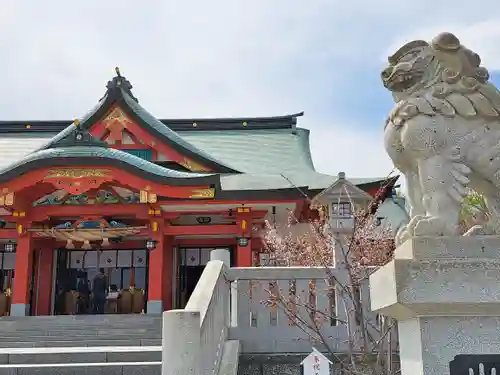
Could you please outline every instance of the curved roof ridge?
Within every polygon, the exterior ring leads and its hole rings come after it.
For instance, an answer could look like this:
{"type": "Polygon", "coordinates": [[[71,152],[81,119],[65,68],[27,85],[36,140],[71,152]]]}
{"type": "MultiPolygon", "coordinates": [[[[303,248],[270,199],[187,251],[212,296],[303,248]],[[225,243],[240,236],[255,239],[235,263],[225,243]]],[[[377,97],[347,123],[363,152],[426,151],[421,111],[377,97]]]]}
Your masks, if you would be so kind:
{"type": "Polygon", "coordinates": [[[177,146],[182,149],[181,153],[185,153],[189,156],[199,159],[206,164],[210,167],[215,167],[225,173],[239,173],[241,172],[224,163],[214,158],[210,155],[199,149],[183,138],[176,132],[160,121],[146,110],[126,92],[122,91],[122,97],[125,104],[130,110],[130,114],[136,114],[133,117],[139,118],[143,124],[149,126],[149,130],[158,135],[171,146],[177,146]]]}
{"type": "MultiPolygon", "coordinates": [[[[94,123],[104,117],[111,107],[116,104],[122,107],[125,112],[146,128],[145,130],[152,133],[180,153],[185,155],[205,166],[214,169],[219,172],[226,173],[239,173],[241,172],[224,163],[214,158],[185,140],[177,133],[161,122],[139,105],[138,99],[134,97],[131,91],[132,86],[128,80],[120,74],[119,69],[116,68],[117,75],[106,84],[107,91],[95,107],[84,116],[80,123],[82,129],[88,130],[94,123]]],[[[71,125],[63,130],[49,142],[39,149],[49,149],[62,139],[69,137],[76,131],[75,126],[71,125]]]]}
{"type": "Polygon", "coordinates": [[[133,169],[136,174],[141,174],[147,179],[157,180],[158,182],[169,184],[173,186],[189,186],[194,184],[205,185],[212,185],[220,189],[220,175],[215,173],[209,174],[179,171],[166,168],[123,151],[111,148],[107,148],[97,145],[88,145],[84,143],[81,145],[76,144],[63,147],[58,147],[38,150],[27,155],[23,158],[1,169],[0,170],[0,183],[9,180],[29,171],[35,169],[42,167],[63,167],[80,165],[85,164],[100,165],[104,166],[108,165],[117,167],[121,169],[133,169]]]}

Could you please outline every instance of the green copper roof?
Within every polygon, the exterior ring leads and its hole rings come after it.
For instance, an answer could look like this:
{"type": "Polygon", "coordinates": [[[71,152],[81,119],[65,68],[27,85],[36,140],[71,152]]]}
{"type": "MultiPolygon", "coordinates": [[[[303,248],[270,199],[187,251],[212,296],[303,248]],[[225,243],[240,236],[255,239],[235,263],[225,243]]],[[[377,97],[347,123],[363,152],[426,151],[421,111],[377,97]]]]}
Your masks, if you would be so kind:
{"type": "MultiPolygon", "coordinates": [[[[220,161],[189,143],[148,112],[141,106],[131,92],[132,86],[129,81],[119,74],[107,83],[107,91],[98,104],[81,119],[80,124],[81,128],[87,130],[97,121],[102,119],[112,106],[116,104],[148,131],[180,153],[212,169],[225,173],[237,173],[239,171],[220,161]]],[[[41,148],[45,149],[53,147],[54,143],[75,131],[74,125],[70,125],[62,131],[52,140],[41,148]]]]}
{"type": "Polygon", "coordinates": [[[230,162],[226,162],[222,161],[210,154],[198,148],[172,130],[140,106],[138,102],[125,92],[122,93],[124,101],[132,112],[154,131],[160,134],[167,144],[175,148],[180,146],[181,152],[189,151],[187,156],[194,157],[198,160],[201,160],[202,163],[208,161],[210,162],[209,166],[222,166],[224,172],[237,172],[237,170],[232,167],[230,162]]]}
{"type": "MultiPolygon", "coordinates": [[[[101,120],[116,103],[125,112],[154,137],[175,149],[181,154],[220,173],[220,180],[223,190],[268,190],[307,187],[313,190],[320,190],[328,187],[337,180],[337,176],[325,175],[314,170],[309,141],[309,130],[296,127],[296,117],[303,114],[263,118],[231,119],[205,119],[205,129],[189,128],[188,120],[159,120],[145,110],[131,92],[132,84],[117,72],[117,76],[108,82],[106,94],[80,121],[80,130],[87,130],[97,121],[101,120]],[[169,122],[178,127],[176,132],[169,127],[169,122]],[[239,120],[241,127],[236,126],[239,120]]],[[[88,144],[86,149],[75,147],[71,150],[67,147],[78,131],[77,127],[70,125],[57,134],[50,134],[50,129],[39,135],[24,129],[20,132],[16,130],[20,124],[4,122],[5,131],[0,135],[0,148],[2,155],[0,166],[6,167],[1,173],[6,173],[22,163],[33,163],[42,160],[62,160],[66,155],[69,159],[82,158],[98,158],[110,160],[141,169],[148,175],[169,178],[193,179],[214,176],[174,171],[145,161],[132,155],[109,148],[105,143],[95,140],[88,144]]],[[[353,184],[360,185],[381,182],[385,178],[349,179],[353,184]]],[[[51,129],[59,129],[65,124],[59,123],[42,122],[51,129]]]]}
{"type": "Polygon", "coordinates": [[[253,173],[270,174],[306,171],[314,171],[314,168],[309,147],[309,130],[297,128],[293,129],[262,130],[218,131],[188,132],[181,133],[182,137],[199,148],[219,159],[229,163],[237,169],[246,173],[253,173]]]}
{"type": "Polygon", "coordinates": [[[6,181],[37,168],[60,166],[70,166],[86,164],[107,166],[108,165],[127,170],[131,170],[147,179],[167,184],[180,186],[199,185],[207,185],[220,186],[220,176],[216,174],[206,174],[176,171],[158,165],[126,152],[111,148],[105,143],[92,137],[88,131],[82,129],[78,126],[73,125],[73,130],[65,131],[63,135],[59,134],[50,144],[50,148],[43,148],[29,154],[0,170],[0,181],[6,181]]]}

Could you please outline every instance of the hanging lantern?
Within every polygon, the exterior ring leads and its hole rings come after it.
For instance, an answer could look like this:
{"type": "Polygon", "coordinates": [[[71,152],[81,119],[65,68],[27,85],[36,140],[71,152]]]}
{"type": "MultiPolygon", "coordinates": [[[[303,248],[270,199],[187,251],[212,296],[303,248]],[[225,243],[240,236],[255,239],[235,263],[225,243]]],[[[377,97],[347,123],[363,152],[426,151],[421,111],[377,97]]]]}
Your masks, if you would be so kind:
{"type": "Polygon", "coordinates": [[[71,239],[68,239],[66,245],[66,249],[74,249],[75,247],[71,239]]]}
{"type": "Polygon", "coordinates": [[[89,241],[90,240],[85,240],[81,248],[85,250],[89,250],[93,248],[92,247],[89,241]]]}
{"type": "Polygon", "coordinates": [[[104,237],[102,241],[102,245],[103,247],[107,247],[110,246],[110,243],[108,238],[106,237],[104,237]]]}
{"type": "Polygon", "coordinates": [[[149,238],[146,242],[146,248],[149,250],[154,250],[156,247],[157,241],[150,239],[149,238]]]}

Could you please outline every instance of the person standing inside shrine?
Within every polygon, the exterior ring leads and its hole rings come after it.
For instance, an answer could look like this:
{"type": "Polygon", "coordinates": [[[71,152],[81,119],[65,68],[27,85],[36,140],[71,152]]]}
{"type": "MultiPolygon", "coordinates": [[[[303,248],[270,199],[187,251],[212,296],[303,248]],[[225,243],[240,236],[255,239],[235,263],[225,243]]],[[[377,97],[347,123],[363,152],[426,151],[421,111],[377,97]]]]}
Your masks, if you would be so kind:
{"type": "Polygon", "coordinates": [[[87,314],[89,305],[90,288],[86,279],[82,277],[83,278],[79,278],[77,286],[77,291],[79,295],[78,300],[78,313],[81,314],[87,314]]]}
{"type": "Polygon", "coordinates": [[[93,304],[94,314],[104,314],[105,302],[106,304],[107,289],[108,289],[106,277],[104,274],[104,270],[100,269],[96,275],[93,280],[92,291],[93,304]]]}

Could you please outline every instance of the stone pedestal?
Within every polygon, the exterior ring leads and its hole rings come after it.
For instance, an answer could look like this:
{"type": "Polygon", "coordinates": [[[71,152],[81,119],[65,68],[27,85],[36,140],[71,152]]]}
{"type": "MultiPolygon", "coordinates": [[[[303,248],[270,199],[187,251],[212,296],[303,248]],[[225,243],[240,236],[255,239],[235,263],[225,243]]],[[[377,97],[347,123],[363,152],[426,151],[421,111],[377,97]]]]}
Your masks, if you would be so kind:
{"type": "Polygon", "coordinates": [[[408,241],[398,248],[394,260],[370,276],[370,293],[372,310],[398,320],[399,341],[402,375],[449,375],[449,363],[458,354],[500,354],[500,236],[482,236],[480,237],[461,237],[415,238],[408,241]]]}

